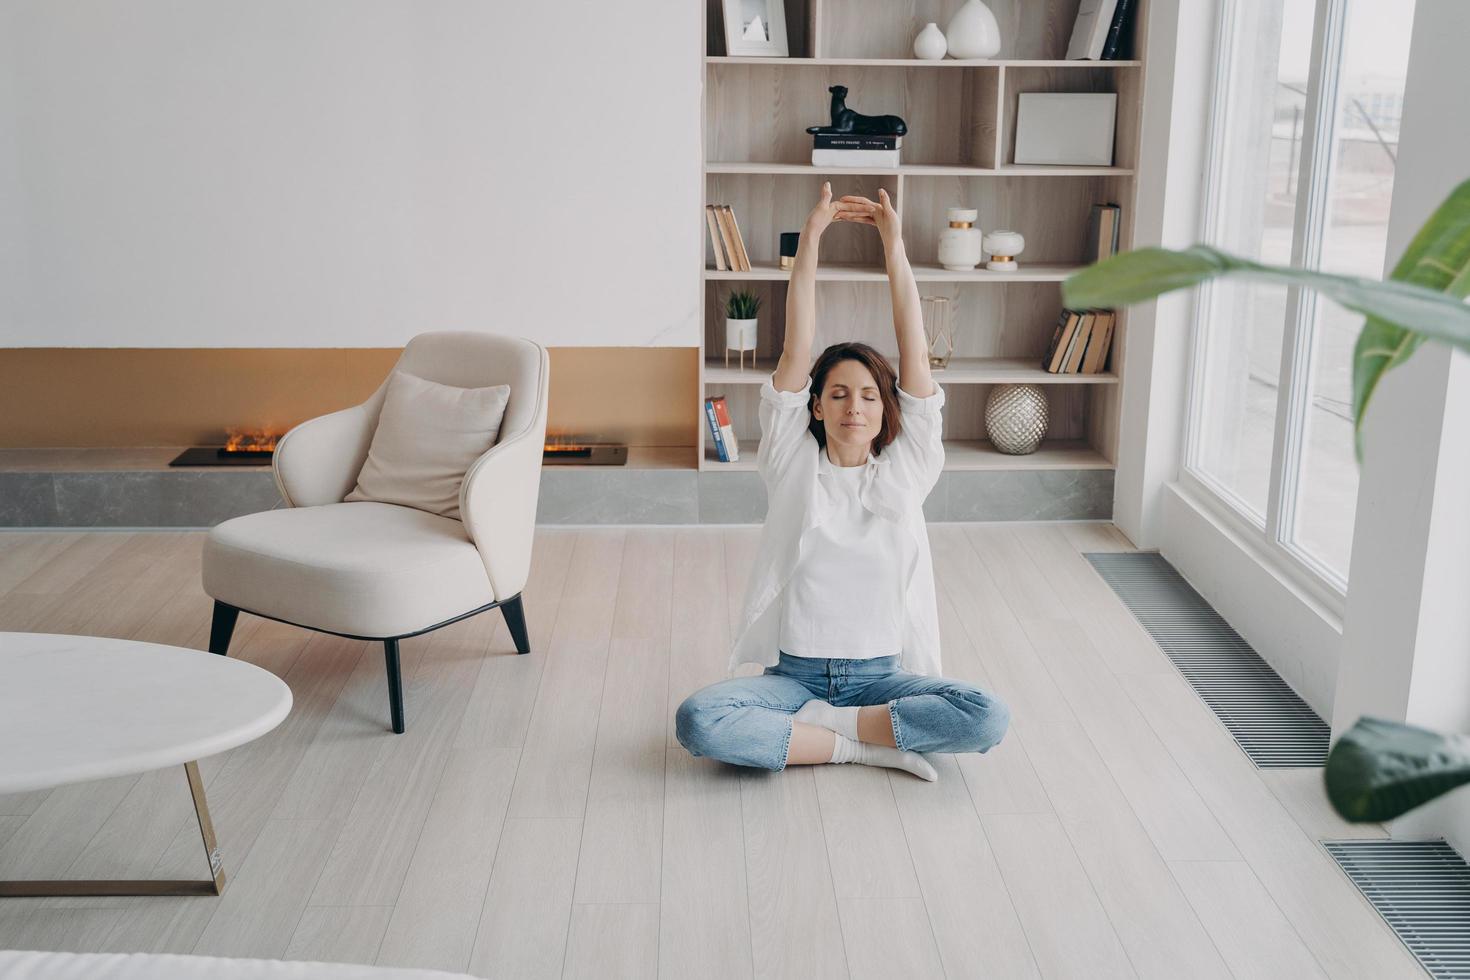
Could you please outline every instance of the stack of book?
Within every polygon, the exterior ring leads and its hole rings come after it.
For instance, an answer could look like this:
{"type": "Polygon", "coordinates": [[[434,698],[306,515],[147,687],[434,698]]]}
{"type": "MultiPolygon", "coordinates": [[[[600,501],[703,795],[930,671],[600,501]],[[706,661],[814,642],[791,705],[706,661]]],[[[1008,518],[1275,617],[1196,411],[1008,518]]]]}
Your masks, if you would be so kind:
{"type": "Polygon", "coordinates": [[[739,445],[730,420],[725,397],[721,395],[705,398],[705,411],[712,438],[720,462],[735,462],[739,460],[739,445]]]}
{"type": "Polygon", "coordinates": [[[1133,4],[1132,0],[1081,0],[1066,55],[1066,59],[1099,60],[1114,60],[1124,53],[1133,4]]]}
{"type": "Polygon", "coordinates": [[[1085,251],[1085,263],[1092,264],[1115,255],[1118,249],[1121,214],[1119,206],[1113,203],[1092,205],[1090,215],[1085,251]]]}
{"type": "Polygon", "coordinates": [[[1042,368],[1050,373],[1080,373],[1095,374],[1106,370],[1115,319],[1115,312],[1103,310],[1073,311],[1064,309],[1059,317],[1053,337],[1042,360],[1042,368]]]}
{"type": "Polygon", "coordinates": [[[707,224],[710,232],[716,268],[721,271],[751,271],[751,265],[731,206],[722,204],[706,204],[707,224]]]}
{"type": "Polygon", "coordinates": [[[899,167],[903,136],[894,135],[825,134],[813,134],[812,164],[816,166],[827,167],[899,167]]]}

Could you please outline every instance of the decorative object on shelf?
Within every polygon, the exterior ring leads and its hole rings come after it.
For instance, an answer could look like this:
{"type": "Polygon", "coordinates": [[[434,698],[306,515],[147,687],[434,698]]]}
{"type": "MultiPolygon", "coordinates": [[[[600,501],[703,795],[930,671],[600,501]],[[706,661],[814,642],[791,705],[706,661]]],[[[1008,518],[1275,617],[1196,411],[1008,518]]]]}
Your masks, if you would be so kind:
{"type": "Polygon", "coordinates": [[[1018,99],[1014,164],[1061,164],[1111,166],[1113,162],[1113,148],[1117,93],[1020,93],[1018,99]]]}
{"type": "Polygon", "coordinates": [[[723,16],[727,55],[737,56],[788,57],[788,49],[784,0],[723,0],[723,16]]]}
{"type": "Polygon", "coordinates": [[[986,264],[987,269],[993,271],[1016,271],[1018,267],[1015,258],[1025,247],[1024,237],[1018,232],[1007,230],[994,230],[984,236],[982,246],[984,251],[992,256],[986,264]]]}
{"type": "Polygon", "coordinates": [[[812,164],[816,166],[898,167],[903,135],[908,131],[905,121],[897,115],[870,116],[858,113],[845,104],[849,89],[842,85],[832,85],[828,90],[831,94],[829,126],[809,126],[806,131],[813,136],[812,164]]]}
{"type": "Polygon", "coordinates": [[[758,341],[758,312],[762,299],[753,293],[741,290],[732,292],[726,300],[726,323],[725,366],[728,367],[730,350],[739,351],[739,367],[744,370],[744,352],[752,351],[752,364],[758,341]]]}
{"type": "Polygon", "coordinates": [[[945,36],[939,29],[935,22],[929,22],[916,37],[913,46],[913,50],[916,57],[922,60],[940,60],[944,57],[948,49],[948,44],[945,36]]]}
{"type": "Polygon", "coordinates": [[[982,258],[982,232],[974,224],[978,217],[977,209],[949,208],[947,212],[948,226],[941,231],[938,246],[938,259],[943,268],[953,271],[972,271],[982,258]]]}
{"type": "Polygon", "coordinates": [[[782,232],[779,239],[779,253],[780,269],[789,271],[794,268],[794,263],[799,247],[800,232],[782,232]]]}
{"type": "Polygon", "coordinates": [[[1040,386],[1031,384],[1006,384],[994,386],[986,400],[985,421],[988,437],[997,451],[1011,455],[1023,455],[1035,452],[1046,434],[1049,418],[1048,402],[1044,391],[1040,386]]]}
{"type": "Polygon", "coordinates": [[[979,0],[968,0],[951,19],[945,30],[949,57],[957,59],[982,59],[993,58],[1001,50],[1001,38],[999,25],[993,13],[987,5],[979,0]]]}
{"type": "Polygon", "coordinates": [[[908,131],[905,121],[897,115],[868,116],[857,112],[846,106],[846,98],[850,89],[842,85],[832,85],[828,90],[831,94],[829,125],[808,127],[807,132],[814,135],[851,134],[889,136],[902,136],[908,131]]]}
{"type": "Polygon", "coordinates": [[[926,296],[921,298],[921,307],[922,317],[928,342],[929,361],[931,369],[943,369],[947,367],[955,347],[954,331],[951,299],[940,296],[926,296]]]}
{"type": "Polygon", "coordinates": [[[1121,222],[1121,211],[1117,203],[1093,204],[1090,211],[1087,238],[1085,243],[1084,264],[1090,265],[1108,258],[1118,251],[1121,222]]]}

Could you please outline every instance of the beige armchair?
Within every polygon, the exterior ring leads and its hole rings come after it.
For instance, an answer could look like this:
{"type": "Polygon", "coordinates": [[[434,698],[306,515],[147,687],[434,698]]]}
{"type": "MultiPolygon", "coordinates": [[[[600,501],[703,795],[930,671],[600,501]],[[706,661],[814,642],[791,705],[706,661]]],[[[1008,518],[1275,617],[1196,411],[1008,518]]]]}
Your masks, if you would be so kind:
{"type": "Polygon", "coordinates": [[[530,652],[521,594],[529,573],[546,426],[550,375],[548,350],[530,340],[479,333],[442,332],[419,335],[407,345],[395,368],[431,381],[466,388],[508,384],[511,390],[496,444],[469,467],[459,493],[461,521],[394,504],[345,501],[367,457],[387,387],[386,381],[365,403],[298,424],[281,439],[274,454],[274,475],[286,508],[240,517],[213,527],[203,549],[203,587],[215,601],[209,650],[225,656],[240,611],[310,629],[356,639],[381,640],[384,644],[393,731],[405,731],[398,642],[491,609],[501,608],[518,652],[530,652]]]}

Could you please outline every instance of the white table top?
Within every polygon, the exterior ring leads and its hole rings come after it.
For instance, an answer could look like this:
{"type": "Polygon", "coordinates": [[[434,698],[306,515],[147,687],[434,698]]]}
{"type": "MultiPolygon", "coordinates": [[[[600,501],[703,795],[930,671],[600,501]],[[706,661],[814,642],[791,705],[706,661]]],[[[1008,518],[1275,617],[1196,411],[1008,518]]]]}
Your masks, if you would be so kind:
{"type": "Polygon", "coordinates": [[[22,792],[112,776],[138,773],[195,760],[239,746],[269,732],[287,716],[292,703],[291,691],[278,677],[250,663],[200,651],[143,642],[85,636],[0,632],[0,793],[22,792]]]}

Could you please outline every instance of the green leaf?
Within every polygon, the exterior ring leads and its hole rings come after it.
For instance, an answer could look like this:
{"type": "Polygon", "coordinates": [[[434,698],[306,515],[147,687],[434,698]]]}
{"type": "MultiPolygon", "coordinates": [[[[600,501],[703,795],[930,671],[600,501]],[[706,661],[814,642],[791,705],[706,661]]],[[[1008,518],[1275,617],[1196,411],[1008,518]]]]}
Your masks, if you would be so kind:
{"type": "Polygon", "coordinates": [[[1461,302],[1470,294],[1470,181],[1463,182],[1449,195],[1415,237],[1387,282],[1254,263],[1199,244],[1181,251],[1152,248],[1122,253],[1074,274],[1063,283],[1064,304],[1072,308],[1106,308],[1130,305],[1214,278],[1228,276],[1314,289],[1341,305],[1368,317],[1354,350],[1355,451],[1361,461],[1361,423],[1369,398],[1386,370],[1403,362],[1429,337],[1470,352],[1470,307],[1461,302]]]}
{"type": "Polygon", "coordinates": [[[1470,735],[1443,735],[1429,730],[1364,716],[1337,741],[1329,755],[1324,772],[1327,796],[1338,813],[1350,822],[1378,822],[1395,818],[1470,781],[1470,735]]]}
{"type": "MultiPolygon", "coordinates": [[[[1463,300],[1470,291],[1470,180],[1457,186],[1415,236],[1390,276],[1391,280],[1418,285],[1463,300]]],[[[1424,335],[1415,331],[1415,325],[1395,323],[1378,316],[1370,315],[1357,341],[1354,354],[1353,393],[1355,416],[1355,450],[1361,462],[1361,423],[1368,400],[1386,370],[1403,362],[1423,343],[1424,335]]]]}
{"type": "Polygon", "coordinates": [[[1063,284],[1064,303],[1071,309],[1107,308],[1145,301],[1169,291],[1225,276],[1315,289],[1349,309],[1401,325],[1410,323],[1415,331],[1470,351],[1470,307],[1444,293],[1407,282],[1374,280],[1260,264],[1223,253],[1207,246],[1197,245],[1185,250],[1143,249],[1120,254],[1072,275],[1063,284]]]}

